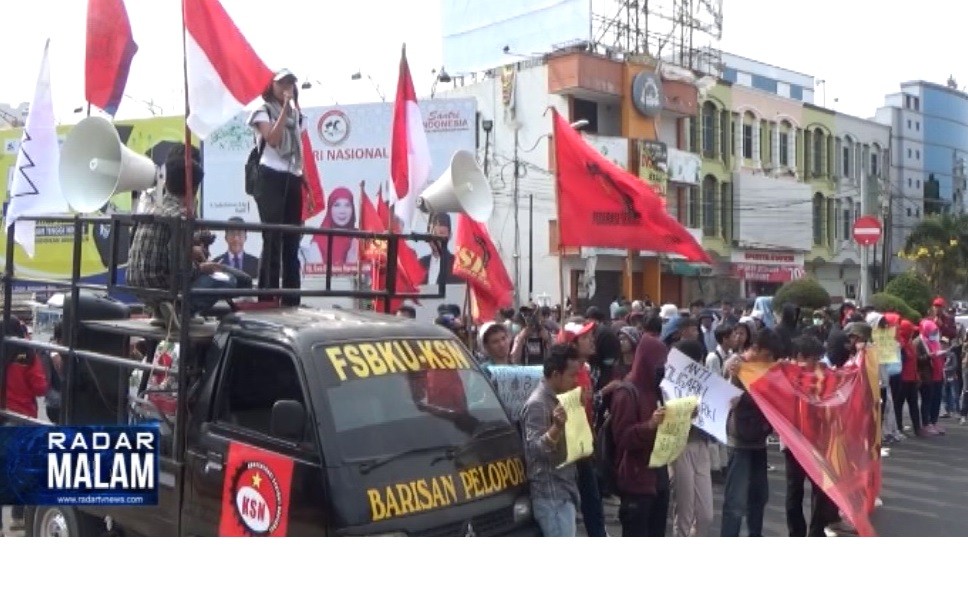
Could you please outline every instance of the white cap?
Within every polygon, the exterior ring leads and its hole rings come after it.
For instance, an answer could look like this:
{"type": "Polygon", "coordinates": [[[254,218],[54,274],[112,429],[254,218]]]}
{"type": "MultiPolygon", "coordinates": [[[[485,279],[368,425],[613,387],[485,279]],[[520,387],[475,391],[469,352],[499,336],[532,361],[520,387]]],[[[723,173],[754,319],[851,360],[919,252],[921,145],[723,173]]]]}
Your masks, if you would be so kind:
{"type": "Polygon", "coordinates": [[[660,310],[660,317],[664,319],[670,319],[675,318],[679,316],[679,311],[678,307],[674,304],[664,304],[660,310]]]}

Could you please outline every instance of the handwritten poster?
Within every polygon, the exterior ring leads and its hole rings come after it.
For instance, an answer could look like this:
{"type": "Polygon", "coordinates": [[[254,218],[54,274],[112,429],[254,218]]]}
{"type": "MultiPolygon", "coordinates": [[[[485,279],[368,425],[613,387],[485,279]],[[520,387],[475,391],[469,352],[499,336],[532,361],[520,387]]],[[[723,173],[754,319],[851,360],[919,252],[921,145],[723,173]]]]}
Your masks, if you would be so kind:
{"type": "Polygon", "coordinates": [[[508,416],[513,423],[519,423],[521,416],[521,412],[525,403],[531,394],[538,386],[543,375],[543,366],[489,366],[488,370],[497,389],[497,395],[508,416]]]}
{"type": "Polygon", "coordinates": [[[649,464],[650,469],[667,465],[676,460],[685,449],[691,425],[691,416],[700,401],[694,395],[677,399],[667,403],[665,407],[665,417],[656,432],[656,437],[649,464]]]}
{"type": "Polygon", "coordinates": [[[593,454],[593,437],[581,399],[581,386],[563,394],[558,394],[557,398],[566,411],[567,419],[564,430],[564,437],[566,449],[566,457],[564,462],[558,467],[562,467],[589,456],[593,454]]]}
{"type": "Polygon", "coordinates": [[[742,394],[742,390],[736,387],[714,372],[696,362],[677,349],[672,348],[668,356],[665,368],[664,378],[660,385],[667,403],[690,396],[696,396],[699,401],[699,414],[692,424],[724,443],[727,443],[726,424],[727,416],[731,407],[731,401],[742,394]]]}
{"type": "Polygon", "coordinates": [[[881,365],[887,365],[900,363],[900,356],[899,345],[895,338],[895,330],[891,328],[874,329],[872,335],[873,343],[877,353],[878,361],[881,365]]]}

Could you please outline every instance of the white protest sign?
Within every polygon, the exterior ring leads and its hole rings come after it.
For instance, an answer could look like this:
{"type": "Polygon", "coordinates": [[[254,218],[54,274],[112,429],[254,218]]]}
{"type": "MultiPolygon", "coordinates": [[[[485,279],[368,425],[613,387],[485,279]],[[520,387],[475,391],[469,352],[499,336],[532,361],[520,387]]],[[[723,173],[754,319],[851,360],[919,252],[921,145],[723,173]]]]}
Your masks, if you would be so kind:
{"type": "Polygon", "coordinates": [[[694,396],[699,398],[698,417],[693,421],[693,425],[711,435],[723,443],[727,443],[726,422],[732,400],[742,394],[742,390],[736,387],[709,369],[696,362],[678,350],[674,348],[669,352],[666,363],[664,377],[660,386],[667,401],[694,396]]]}
{"type": "Polygon", "coordinates": [[[538,385],[543,375],[543,366],[487,366],[497,389],[497,394],[500,401],[512,422],[517,423],[520,419],[524,404],[538,385]]]}

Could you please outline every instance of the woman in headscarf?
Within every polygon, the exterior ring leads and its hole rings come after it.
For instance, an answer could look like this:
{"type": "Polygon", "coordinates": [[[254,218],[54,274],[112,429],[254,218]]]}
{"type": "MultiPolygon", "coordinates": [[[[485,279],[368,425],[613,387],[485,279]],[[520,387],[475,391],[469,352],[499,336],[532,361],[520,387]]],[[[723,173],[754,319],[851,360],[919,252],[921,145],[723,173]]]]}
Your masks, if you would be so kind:
{"type": "Polygon", "coordinates": [[[921,401],[921,417],[925,432],[929,435],[945,435],[945,430],[938,425],[942,394],[944,360],[945,354],[940,342],[940,332],[938,327],[931,319],[922,319],[920,326],[920,333],[915,342],[917,354],[919,376],[921,383],[920,389],[921,401]]]}
{"type": "MultiPolygon", "coordinates": [[[[328,197],[326,214],[319,227],[325,230],[355,230],[357,226],[353,193],[345,187],[337,187],[328,197]]],[[[333,236],[332,241],[333,250],[332,259],[333,269],[338,271],[343,265],[355,265],[358,260],[358,239],[340,236],[333,236]]],[[[318,248],[321,256],[321,264],[324,268],[327,262],[328,236],[324,235],[315,235],[312,240],[318,248]]]]}
{"type": "Polygon", "coordinates": [[[611,408],[612,416],[611,429],[615,446],[614,476],[620,499],[619,517],[624,537],[665,536],[669,503],[669,479],[666,467],[655,469],[648,467],[656,436],[656,430],[664,418],[664,410],[660,405],[659,383],[664,370],[668,350],[659,339],[647,335],[640,339],[632,367],[626,379],[634,387],[634,391],[623,385],[613,393],[611,408]]]}

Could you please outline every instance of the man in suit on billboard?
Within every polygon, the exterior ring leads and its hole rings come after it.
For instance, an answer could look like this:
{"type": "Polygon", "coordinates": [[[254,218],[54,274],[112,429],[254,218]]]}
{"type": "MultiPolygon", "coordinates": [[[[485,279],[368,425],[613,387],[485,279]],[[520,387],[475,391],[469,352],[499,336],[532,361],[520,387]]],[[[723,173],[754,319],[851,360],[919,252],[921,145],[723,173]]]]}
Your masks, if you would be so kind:
{"type": "Polygon", "coordinates": [[[452,231],[451,219],[449,213],[434,213],[431,217],[431,233],[443,238],[442,247],[431,243],[431,253],[421,258],[420,263],[427,275],[422,279],[422,285],[430,284],[436,285],[443,281],[447,284],[460,284],[465,283],[463,279],[453,274],[453,267],[454,257],[448,247],[452,231]]]}
{"type": "MultiPolygon", "coordinates": [[[[247,235],[245,230],[226,230],[224,233],[228,250],[214,259],[215,262],[242,271],[254,279],[258,276],[259,264],[259,258],[244,251],[244,247],[247,235]]],[[[239,217],[231,217],[227,220],[230,222],[245,223],[243,219],[239,217]]]]}

